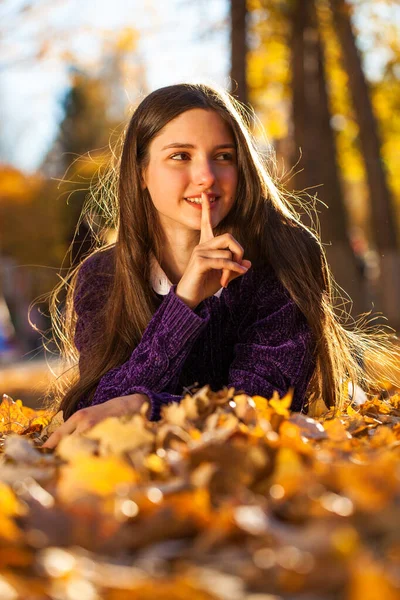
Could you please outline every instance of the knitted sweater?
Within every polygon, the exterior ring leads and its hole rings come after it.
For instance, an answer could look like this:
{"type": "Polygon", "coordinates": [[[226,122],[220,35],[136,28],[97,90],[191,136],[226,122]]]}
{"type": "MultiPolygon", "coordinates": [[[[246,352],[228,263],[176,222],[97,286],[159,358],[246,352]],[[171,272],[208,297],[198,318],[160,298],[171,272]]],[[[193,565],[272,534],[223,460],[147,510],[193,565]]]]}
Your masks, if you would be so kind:
{"type": "MultiPolygon", "coordinates": [[[[90,405],[96,405],[117,397],[138,393],[147,395],[151,405],[149,420],[159,420],[162,405],[180,401],[190,387],[209,384],[212,391],[219,391],[225,386],[235,388],[235,394],[241,391],[251,396],[258,395],[270,399],[275,389],[281,398],[292,386],[294,390],[291,410],[302,411],[305,400],[305,393],[315,366],[313,355],[315,343],[307,320],[277,277],[270,265],[260,267],[251,267],[247,273],[230,282],[227,288],[204,300],[193,311],[176,294],[177,283],[166,289],[164,280],[164,295],[157,293],[160,304],[147,326],[139,343],[126,362],[110,370],[100,379],[90,405]]],[[[79,362],[80,371],[90,365],[91,346],[95,335],[99,335],[104,325],[97,316],[111,282],[113,266],[112,253],[108,250],[90,257],[79,269],[73,304],[78,316],[75,334],[75,344],[80,353],[79,362]]],[[[88,405],[87,399],[82,397],[76,410],[88,405]]],[[[152,270],[152,286],[154,290],[155,274],[152,270]]]]}

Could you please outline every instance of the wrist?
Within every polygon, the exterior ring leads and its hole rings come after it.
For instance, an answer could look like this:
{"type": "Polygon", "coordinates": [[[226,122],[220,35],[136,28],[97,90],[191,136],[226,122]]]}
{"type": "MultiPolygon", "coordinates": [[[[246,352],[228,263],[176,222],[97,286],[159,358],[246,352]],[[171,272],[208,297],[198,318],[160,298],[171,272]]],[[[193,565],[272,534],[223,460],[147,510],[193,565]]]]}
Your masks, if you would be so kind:
{"type": "Polygon", "coordinates": [[[193,310],[198,306],[198,304],[191,301],[183,294],[178,290],[178,286],[175,291],[176,296],[182,300],[187,306],[193,310]]]}
{"type": "Polygon", "coordinates": [[[123,410],[123,414],[132,413],[137,413],[146,401],[150,403],[150,399],[147,395],[139,393],[135,393],[122,397],[121,398],[123,410]]]}

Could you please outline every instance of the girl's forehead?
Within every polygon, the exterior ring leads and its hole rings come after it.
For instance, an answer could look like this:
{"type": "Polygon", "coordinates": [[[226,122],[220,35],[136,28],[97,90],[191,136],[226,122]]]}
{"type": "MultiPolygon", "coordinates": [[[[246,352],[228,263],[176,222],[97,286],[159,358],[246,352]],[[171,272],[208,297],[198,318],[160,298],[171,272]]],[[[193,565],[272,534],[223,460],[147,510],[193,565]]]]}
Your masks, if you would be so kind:
{"type": "Polygon", "coordinates": [[[233,142],[233,135],[229,125],[215,110],[195,109],[191,109],[182,113],[170,121],[162,128],[157,136],[157,147],[169,143],[179,143],[177,142],[188,143],[194,139],[218,139],[218,143],[229,142],[233,142]]]}

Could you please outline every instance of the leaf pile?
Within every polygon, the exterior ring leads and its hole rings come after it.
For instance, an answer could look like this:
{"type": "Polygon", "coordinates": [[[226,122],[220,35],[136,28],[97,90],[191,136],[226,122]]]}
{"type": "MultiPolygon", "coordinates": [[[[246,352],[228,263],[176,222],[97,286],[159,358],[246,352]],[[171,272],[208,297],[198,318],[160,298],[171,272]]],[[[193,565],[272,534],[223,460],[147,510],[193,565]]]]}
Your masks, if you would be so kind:
{"type": "Polygon", "coordinates": [[[146,420],[146,404],[140,414],[124,418],[107,418],[84,434],[64,437],[54,452],[40,447],[62,420],[62,415],[30,410],[5,395],[0,406],[0,599],[5,600],[164,600],[343,600],[399,599],[400,593],[400,393],[385,399],[372,398],[360,406],[349,405],[340,416],[331,411],[314,418],[289,411],[293,391],[280,400],[277,394],[270,400],[235,393],[233,388],[215,393],[207,386],[163,409],[163,419],[157,423],[146,420]]]}

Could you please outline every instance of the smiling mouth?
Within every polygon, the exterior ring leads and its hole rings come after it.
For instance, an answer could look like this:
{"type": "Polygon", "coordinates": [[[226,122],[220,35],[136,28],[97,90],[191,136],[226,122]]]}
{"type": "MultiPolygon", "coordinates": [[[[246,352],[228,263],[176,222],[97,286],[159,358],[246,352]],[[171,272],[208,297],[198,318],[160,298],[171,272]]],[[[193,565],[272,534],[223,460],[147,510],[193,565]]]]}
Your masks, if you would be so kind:
{"type": "MultiPolygon", "coordinates": [[[[192,204],[200,205],[202,204],[202,200],[200,196],[199,197],[189,198],[184,198],[186,201],[192,204]]],[[[209,198],[210,204],[213,204],[220,199],[220,196],[216,196],[210,199],[209,198]]]]}

